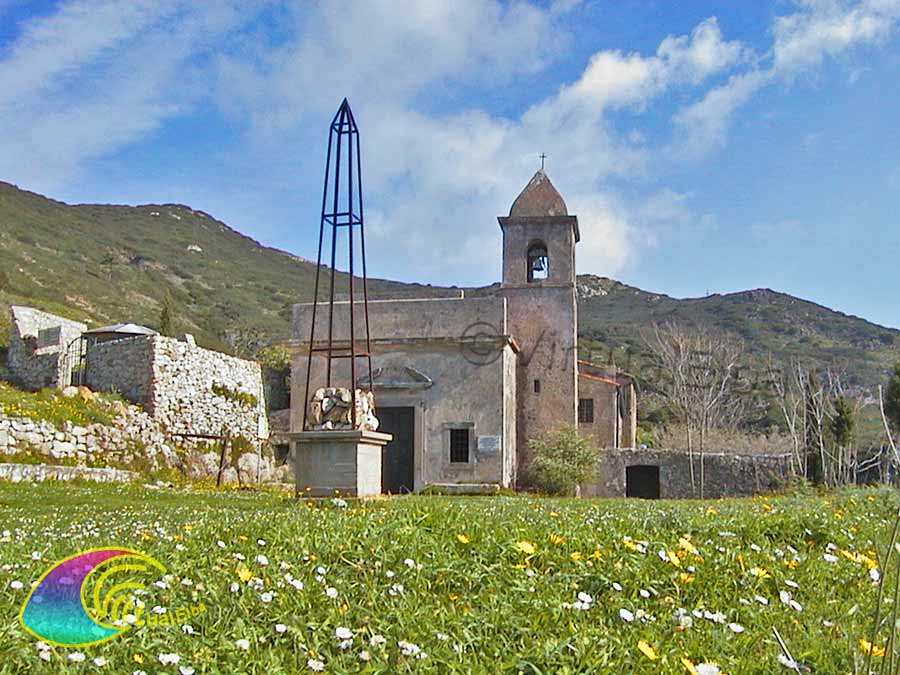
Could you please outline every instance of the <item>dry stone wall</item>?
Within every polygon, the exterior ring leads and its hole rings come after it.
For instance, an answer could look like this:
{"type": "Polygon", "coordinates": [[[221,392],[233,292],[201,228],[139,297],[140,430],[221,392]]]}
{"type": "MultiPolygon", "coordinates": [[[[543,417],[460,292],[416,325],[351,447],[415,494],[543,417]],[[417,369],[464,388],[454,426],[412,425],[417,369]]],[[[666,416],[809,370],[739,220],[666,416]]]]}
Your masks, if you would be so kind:
{"type": "Polygon", "coordinates": [[[268,438],[269,434],[261,369],[258,363],[241,359],[199,347],[190,342],[155,335],[137,337],[94,345],[87,352],[86,379],[89,387],[98,391],[116,391],[131,402],[139,404],[172,435],[186,434],[219,436],[225,432],[233,436],[242,436],[255,445],[268,438]]]}

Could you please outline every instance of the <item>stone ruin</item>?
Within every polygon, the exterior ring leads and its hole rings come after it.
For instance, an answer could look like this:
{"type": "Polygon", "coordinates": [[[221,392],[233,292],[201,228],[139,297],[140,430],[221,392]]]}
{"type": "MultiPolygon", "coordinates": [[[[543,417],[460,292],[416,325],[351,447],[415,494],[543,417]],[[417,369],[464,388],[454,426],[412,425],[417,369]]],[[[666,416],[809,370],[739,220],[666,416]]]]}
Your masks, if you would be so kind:
{"type": "MultiPolygon", "coordinates": [[[[313,431],[336,430],[354,430],[352,413],[353,397],[349,388],[329,387],[317,389],[308,406],[307,415],[307,429],[313,431]]],[[[374,396],[372,392],[357,389],[355,397],[356,403],[356,429],[374,431],[378,429],[379,422],[375,414],[374,396]]]]}

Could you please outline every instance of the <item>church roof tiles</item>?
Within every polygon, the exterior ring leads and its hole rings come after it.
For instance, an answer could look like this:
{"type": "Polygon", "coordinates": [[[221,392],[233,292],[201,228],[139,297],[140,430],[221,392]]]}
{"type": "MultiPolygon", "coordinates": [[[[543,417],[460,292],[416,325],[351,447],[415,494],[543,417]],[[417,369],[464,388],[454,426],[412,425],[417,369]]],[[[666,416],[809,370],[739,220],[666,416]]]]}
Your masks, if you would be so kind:
{"type": "Polygon", "coordinates": [[[564,216],[568,215],[567,207],[563,199],[543,170],[538,170],[513,203],[509,212],[510,217],[531,217],[564,216]]]}

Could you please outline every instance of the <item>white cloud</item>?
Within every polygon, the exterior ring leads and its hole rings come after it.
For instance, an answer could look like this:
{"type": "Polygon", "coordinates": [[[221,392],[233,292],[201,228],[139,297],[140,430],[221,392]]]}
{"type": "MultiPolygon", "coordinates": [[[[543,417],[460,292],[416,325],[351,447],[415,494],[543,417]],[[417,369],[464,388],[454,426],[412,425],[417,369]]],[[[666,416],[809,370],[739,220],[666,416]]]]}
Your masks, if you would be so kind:
{"type": "Polygon", "coordinates": [[[592,55],[581,73],[519,114],[502,116],[480,107],[463,107],[477,93],[535,82],[533,75],[552,64],[571,42],[561,19],[578,4],[563,0],[546,9],[523,2],[427,0],[317,3],[245,1],[193,3],[188,0],[72,0],[51,16],[28,23],[0,61],[0,125],[0,172],[34,188],[50,190],[76,176],[90,161],[147,138],[168,121],[208,104],[249,134],[222,151],[263,188],[303,178],[284,174],[300,165],[312,173],[310,195],[318,191],[327,124],[321,123],[347,94],[363,131],[371,259],[395,260],[399,254],[420,278],[437,281],[495,280],[499,272],[499,230],[494,216],[503,213],[537,167],[537,153],[549,153],[548,172],[581,222],[580,270],[608,274],[621,270],[664,227],[714,226],[714,216],[695,214],[688,196],[654,184],[661,164],[704,152],[726,141],[730,119],[764,86],[793,77],[854,46],[884,40],[900,16],[900,0],[865,0],[857,4],[809,1],[774,21],[772,52],[760,56],[738,40],[726,40],[714,16],[698,23],[688,35],[666,35],[649,54],[602,48],[592,55]],[[649,142],[641,127],[641,113],[674,90],[694,98],[673,116],[676,149],[649,142]],[[647,181],[624,197],[610,182],[623,176],[647,181]],[[286,147],[305,157],[288,163],[286,147]],[[611,119],[629,119],[622,131],[611,119]]]}

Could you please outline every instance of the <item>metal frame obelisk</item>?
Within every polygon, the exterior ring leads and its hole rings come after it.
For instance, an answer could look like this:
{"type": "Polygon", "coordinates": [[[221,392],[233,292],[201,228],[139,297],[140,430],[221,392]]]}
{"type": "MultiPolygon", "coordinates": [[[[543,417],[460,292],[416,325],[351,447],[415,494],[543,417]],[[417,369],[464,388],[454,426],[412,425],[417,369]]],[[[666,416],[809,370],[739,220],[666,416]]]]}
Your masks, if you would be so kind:
{"type": "Polygon", "coordinates": [[[308,429],[307,410],[310,399],[310,379],[315,353],[324,353],[326,360],[326,387],[333,387],[333,360],[343,358],[350,358],[351,425],[354,429],[358,427],[357,412],[357,359],[365,358],[368,366],[367,389],[371,391],[372,379],[371,340],[368,303],[359,131],[348,100],[344,98],[330,125],[320,224],[318,252],[307,368],[302,429],[308,429]],[[346,344],[334,342],[334,313],[338,234],[343,227],[347,230],[349,290],[349,339],[346,344]],[[326,225],[331,225],[330,273],[327,336],[327,344],[316,346],[316,333],[320,286],[323,267],[323,253],[326,225]],[[354,285],[354,231],[359,232],[365,336],[365,347],[358,350],[355,315],[356,299],[354,285]]]}

